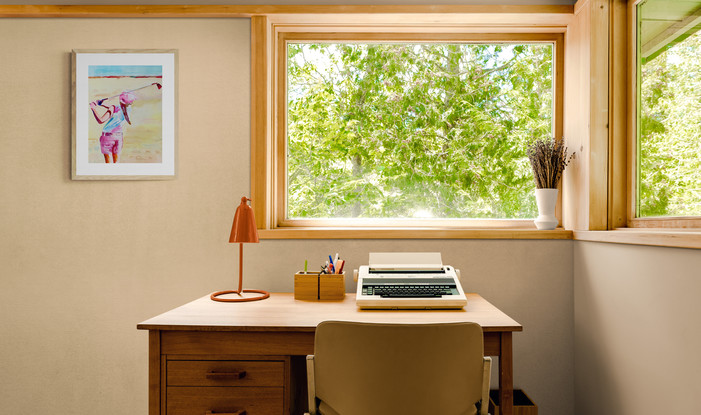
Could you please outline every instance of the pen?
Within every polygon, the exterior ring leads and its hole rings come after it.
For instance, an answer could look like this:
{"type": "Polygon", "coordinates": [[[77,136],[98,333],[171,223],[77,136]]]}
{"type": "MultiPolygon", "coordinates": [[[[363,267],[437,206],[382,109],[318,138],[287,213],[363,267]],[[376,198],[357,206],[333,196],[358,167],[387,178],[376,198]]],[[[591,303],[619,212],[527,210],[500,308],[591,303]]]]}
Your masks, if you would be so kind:
{"type": "Polygon", "coordinates": [[[308,262],[305,258],[304,269],[304,273],[307,273],[308,262]]]}
{"type": "Polygon", "coordinates": [[[337,253],[336,252],[335,257],[333,263],[335,268],[338,269],[339,254],[337,253]]]}

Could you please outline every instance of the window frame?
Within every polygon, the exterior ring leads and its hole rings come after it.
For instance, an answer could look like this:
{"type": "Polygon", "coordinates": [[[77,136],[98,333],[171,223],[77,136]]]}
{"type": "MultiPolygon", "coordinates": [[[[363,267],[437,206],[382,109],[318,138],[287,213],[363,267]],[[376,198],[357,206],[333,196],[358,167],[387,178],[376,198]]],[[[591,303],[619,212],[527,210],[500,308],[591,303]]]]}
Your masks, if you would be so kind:
{"type": "Polygon", "coordinates": [[[627,169],[628,183],[627,190],[628,208],[626,226],[631,229],[679,229],[696,230],[701,229],[701,216],[642,217],[638,217],[639,169],[640,154],[638,149],[639,143],[640,115],[640,96],[639,92],[640,78],[639,64],[640,48],[638,44],[639,33],[638,28],[638,6],[643,0],[629,0],[628,5],[628,52],[629,56],[628,69],[629,74],[628,79],[628,145],[627,169]]]}
{"type": "MultiPolygon", "coordinates": [[[[252,195],[263,199],[261,203],[252,202],[256,213],[259,230],[262,238],[421,238],[466,238],[571,239],[571,232],[560,229],[553,231],[536,231],[532,219],[435,219],[427,220],[383,219],[353,220],[335,219],[286,219],[286,126],[287,106],[286,88],[287,42],[335,41],[362,42],[409,42],[538,43],[545,42],[553,44],[553,82],[554,86],[553,117],[555,137],[563,137],[564,71],[564,34],[566,23],[561,26],[514,26],[437,24],[434,19],[432,24],[405,26],[391,22],[401,16],[394,16],[385,24],[356,23],[350,24],[340,21],[335,24],[307,23],[301,16],[268,18],[268,40],[264,43],[269,49],[267,56],[271,64],[266,69],[270,75],[271,102],[257,108],[267,110],[268,119],[263,121],[259,114],[253,116],[270,126],[272,131],[265,136],[269,148],[264,159],[271,164],[267,170],[256,168],[256,159],[260,160],[262,133],[252,148],[252,195]]],[[[561,224],[562,210],[560,194],[556,213],[561,224]]],[[[255,16],[252,23],[252,34],[264,29],[256,27],[255,16]]],[[[333,15],[331,20],[347,20],[347,16],[333,15]]],[[[456,19],[452,15],[448,22],[456,19]]]]}

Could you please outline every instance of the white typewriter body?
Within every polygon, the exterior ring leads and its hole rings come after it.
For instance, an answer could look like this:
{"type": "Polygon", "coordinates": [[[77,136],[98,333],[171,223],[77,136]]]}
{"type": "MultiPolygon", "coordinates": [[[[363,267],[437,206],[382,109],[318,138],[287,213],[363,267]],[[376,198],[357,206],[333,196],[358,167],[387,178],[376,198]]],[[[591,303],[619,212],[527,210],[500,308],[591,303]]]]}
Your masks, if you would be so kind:
{"type": "Polygon", "coordinates": [[[458,273],[452,266],[443,265],[440,253],[403,253],[369,253],[369,265],[360,267],[357,271],[357,281],[356,302],[359,308],[368,309],[461,309],[468,303],[460,283],[458,273]]]}

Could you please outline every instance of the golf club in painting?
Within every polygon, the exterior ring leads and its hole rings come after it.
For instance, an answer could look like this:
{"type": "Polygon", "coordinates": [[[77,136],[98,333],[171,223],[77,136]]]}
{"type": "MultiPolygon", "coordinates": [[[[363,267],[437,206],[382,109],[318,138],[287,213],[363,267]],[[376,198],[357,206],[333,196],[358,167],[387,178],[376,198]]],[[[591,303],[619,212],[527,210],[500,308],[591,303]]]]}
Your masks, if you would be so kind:
{"type": "MultiPolygon", "coordinates": [[[[128,93],[133,92],[147,88],[152,86],[156,86],[159,91],[162,87],[163,86],[159,83],[155,83],[154,81],[154,83],[147,85],[134,89],[127,91],[122,92],[124,93],[128,93]]],[[[98,105],[100,105],[105,101],[118,97],[122,94],[120,93],[97,101],[98,105]]]]}

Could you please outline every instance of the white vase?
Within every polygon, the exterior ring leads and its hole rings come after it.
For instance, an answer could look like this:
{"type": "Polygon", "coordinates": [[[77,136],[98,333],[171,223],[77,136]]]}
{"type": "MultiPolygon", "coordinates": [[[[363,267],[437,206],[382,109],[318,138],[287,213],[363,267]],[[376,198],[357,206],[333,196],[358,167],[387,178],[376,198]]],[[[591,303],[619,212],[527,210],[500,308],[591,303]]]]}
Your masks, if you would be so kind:
{"type": "Polygon", "coordinates": [[[558,224],[558,220],[555,215],[555,210],[557,199],[558,189],[546,188],[544,189],[536,189],[535,192],[536,200],[538,208],[539,216],[534,222],[538,230],[552,230],[556,228],[558,224]]]}

